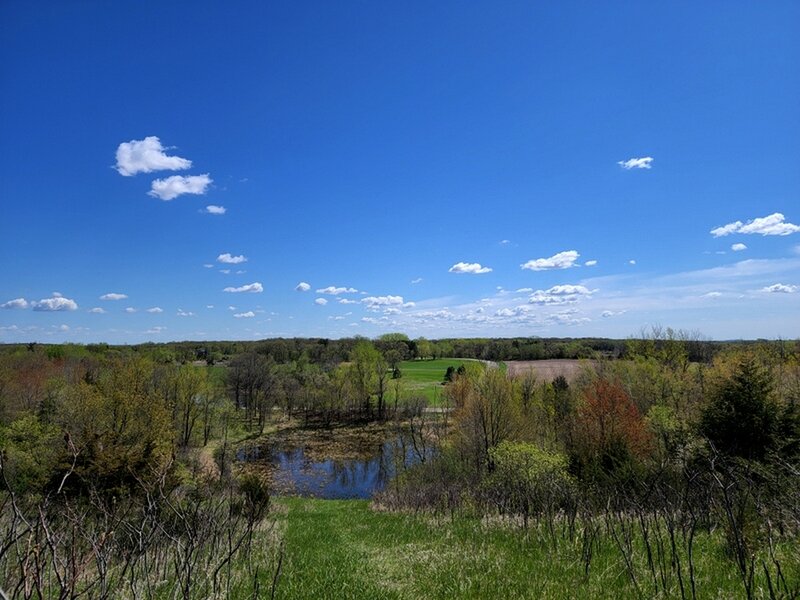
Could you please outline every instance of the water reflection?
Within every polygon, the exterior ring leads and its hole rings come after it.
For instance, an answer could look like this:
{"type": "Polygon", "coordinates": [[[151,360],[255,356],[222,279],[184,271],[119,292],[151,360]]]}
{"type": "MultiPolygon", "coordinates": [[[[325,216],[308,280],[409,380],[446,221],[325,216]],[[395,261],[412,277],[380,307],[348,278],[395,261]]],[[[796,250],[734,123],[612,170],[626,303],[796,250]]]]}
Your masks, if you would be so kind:
{"type": "Polygon", "coordinates": [[[276,493],[329,499],[370,498],[374,492],[383,490],[394,475],[402,469],[419,461],[420,457],[408,440],[400,436],[376,445],[374,452],[365,452],[362,447],[359,458],[311,460],[306,456],[306,449],[302,446],[291,448],[272,448],[261,446],[253,446],[240,449],[237,454],[237,460],[249,462],[264,462],[269,465],[273,482],[273,488],[276,493]]]}

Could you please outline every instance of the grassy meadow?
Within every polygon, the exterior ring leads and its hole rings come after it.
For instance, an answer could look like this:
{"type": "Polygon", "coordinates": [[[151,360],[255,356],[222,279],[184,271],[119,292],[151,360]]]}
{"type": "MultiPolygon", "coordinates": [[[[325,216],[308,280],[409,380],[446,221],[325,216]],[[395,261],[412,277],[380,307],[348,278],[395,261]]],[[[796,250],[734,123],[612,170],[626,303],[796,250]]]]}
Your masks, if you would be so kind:
{"type": "MultiPolygon", "coordinates": [[[[282,498],[275,501],[273,516],[279,520],[285,551],[275,597],[290,599],[313,598],[393,599],[410,598],[610,598],[618,597],[663,598],[681,597],[680,583],[676,574],[667,574],[665,581],[654,586],[644,552],[637,553],[635,584],[612,535],[601,535],[596,541],[590,568],[586,570],[580,538],[559,537],[555,543],[545,530],[532,527],[526,536],[517,525],[473,517],[436,517],[374,510],[368,501],[282,498]]],[[[742,595],[742,585],[733,562],[725,553],[723,532],[717,530],[714,534],[700,533],[695,543],[695,581],[697,598],[736,598],[742,595]]],[[[800,557],[786,547],[775,550],[784,560],[786,578],[797,580],[800,557]]],[[[768,582],[757,573],[757,597],[769,597],[768,582]]],[[[686,597],[692,597],[687,571],[683,573],[686,597]]]]}
{"type": "Polygon", "coordinates": [[[439,406],[442,402],[442,398],[444,377],[448,367],[452,366],[455,369],[470,361],[463,359],[447,358],[443,359],[402,361],[399,366],[402,376],[401,380],[404,392],[409,395],[423,395],[431,406],[439,406]]]}

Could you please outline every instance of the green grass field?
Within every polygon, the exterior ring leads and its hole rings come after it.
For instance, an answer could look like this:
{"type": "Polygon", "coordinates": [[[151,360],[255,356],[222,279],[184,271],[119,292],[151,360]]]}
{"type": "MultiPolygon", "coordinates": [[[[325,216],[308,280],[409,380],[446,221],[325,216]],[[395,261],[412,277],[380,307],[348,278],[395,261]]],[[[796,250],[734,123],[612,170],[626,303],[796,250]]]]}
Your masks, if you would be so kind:
{"type": "MultiPolygon", "coordinates": [[[[518,527],[491,525],[477,518],[434,519],[429,516],[372,511],[368,501],[278,498],[275,512],[282,530],[285,553],[276,597],[289,599],[312,598],[385,599],[404,598],[664,598],[681,597],[678,578],[674,574],[668,578],[666,588],[655,590],[642,552],[635,566],[638,580],[634,585],[626,570],[626,565],[611,536],[601,536],[595,548],[589,572],[585,572],[580,541],[561,538],[556,546],[543,530],[532,529],[527,536],[518,527]]],[[[722,531],[712,535],[699,533],[695,546],[695,576],[698,598],[739,598],[744,594],[733,562],[724,552],[722,531]]],[[[795,549],[779,548],[788,580],[797,582],[799,556],[795,549]]],[[[757,574],[758,597],[769,597],[763,577],[757,574]]]]}
{"type": "Polygon", "coordinates": [[[443,389],[444,376],[449,365],[457,368],[469,361],[465,359],[436,359],[434,360],[424,360],[404,361],[399,365],[402,375],[402,381],[404,392],[408,395],[423,395],[433,407],[441,404],[441,396],[443,389]]]}

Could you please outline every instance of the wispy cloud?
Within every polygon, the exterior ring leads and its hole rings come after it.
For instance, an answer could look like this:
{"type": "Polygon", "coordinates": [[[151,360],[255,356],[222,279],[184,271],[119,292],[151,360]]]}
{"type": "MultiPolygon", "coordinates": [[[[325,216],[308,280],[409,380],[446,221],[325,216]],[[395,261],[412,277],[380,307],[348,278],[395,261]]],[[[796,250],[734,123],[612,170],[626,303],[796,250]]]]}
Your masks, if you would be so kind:
{"type": "Polygon", "coordinates": [[[255,282],[250,284],[249,284],[238,287],[227,287],[223,289],[224,292],[235,293],[259,293],[263,292],[263,285],[259,282],[255,282]]]}
{"type": "Polygon", "coordinates": [[[107,293],[103,295],[98,298],[102,300],[113,301],[125,299],[129,297],[125,294],[121,293],[107,293]]]}
{"type": "Polygon", "coordinates": [[[78,309],[78,305],[74,300],[63,297],[63,296],[54,294],[53,297],[32,302],[33,311],[47,312],[74,311],[78,309]]]}
{"type": "Polygon", "coordinates": [[[181,176],[177,175],[161,179],[154,180],[151,184],[151,189],[148,195],[159,198],[164,201],[168,201],[185,194],[202,195],[206,193],[208,187],[213,181],[208,174],[193,176],[181,176]]]}
{"type": "Polygon", "coordinates": [[[715,237],[721,237],[736,233],[741,234],[759,234],[763,236],[783,236],[792,234],[800,231],[800,226],[785,221],[785,216],[781,213],[774,213],[765,217],[761,217],[750,220],[746,223],[737,221],[715,228],[710,231],[711,235],[715,237]]]}
{"type": "Polygon", "coordinates": [[[618,165],[627,170],[636,169],[651,169],[652,164],[654,160],[653,158],[648,156],[648,157],[633,158],[623,161],[618,161],[618,165]]]}
{"type": "Polygon", "coordinates": [[[235,256],[229,253],[220,254],[217,258],[218,262],[226,264],[239,264],[247,262],[248,258],[243,255],[237,255],[235,256]]]}
{"type": "Polygon", "coordinates": [[[786,285],[781,283],[777,283],[772,285],[764,287],[759,291],[766,293],[795,293],[800,290],[800,286],[796,285],[786,285]]]}
{"type": "Polygon", "coordinates": [[[322,294],[333,295],[347,294],[354,293],[358,293],[357,289],[350,287],[342,287],[328,286],[328,287],[316,290],[316,293],[322,294]]]}
{"type": "Polygon", "coordinates": [[[15,298],[17,299],[10,300],[0,305],[0,309],[26,309],[30,304],[23,298],[15,298]]]}
{"type": "Polygon", "coordinates": [[[177,311],[177,316],[184,317],[191,317],[195,316],[195,313],[188,311],[184,311],[183,309],[179,308],[177,311]]]}
{"type": "Polygon", "coordinates": [[[450,267],[449,272],[463,274],[483,274],[492,272],[492,268],[483,266],[479,263],[459,262],[450,267]]]}
{"type": "Polygon", "coordinates": [[[116,170],[124,176],[130,176],[140,173],[146,173],[163,170],[182,170],[190,168],[193,164],[190,160],[175,156],[168,156],[158,137],[154,136],[149,136],[142,140],[133,140],[119,144],[116,153],[116,170]]]}
{"type": "Polygon", "coordinates": [[[163,313],[164,312],[162,308],[155,306],[157,307],[152,307],[147,309],[147,312],[153,314],[163,313]]]}
{"type": "Polygon", "coordinates": [[[100,307],[95,307],[88,310],[88,312],[92,314],[106,314],[106,310],[100,307]]]}
{"type": "Polygon", "coordinates": [[[540,258],[528,261],[520,265],[522,269],[528,270],[539,271],[557,269],[565,269],[577,266],[576,262],[580,255],[576,250],[570,250],[558,253],[548,258],[540,258]]]}
{"type": "Polygon", "coordinates": [[[410,283],[413,284],[418,284],[422,282],[423,280],[423,278],[419,277],[419,278],[412,279],[410,283]]]}
{"type": "Polygon", "coordinates": [[[233,315],[236,318],[252,318],[256,316],[254,312],[252,311],[249,311],[241,313],[237,313],[233,315]]]}

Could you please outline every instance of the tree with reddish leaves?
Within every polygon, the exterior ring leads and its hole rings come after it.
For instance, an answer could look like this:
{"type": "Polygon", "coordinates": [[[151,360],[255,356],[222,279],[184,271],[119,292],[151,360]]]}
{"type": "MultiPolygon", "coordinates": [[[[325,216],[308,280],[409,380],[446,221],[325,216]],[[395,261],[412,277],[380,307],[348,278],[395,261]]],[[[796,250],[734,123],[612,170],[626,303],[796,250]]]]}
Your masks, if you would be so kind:
{"type": "Polygon", "coordinates": [[[645,421],[632,400],[619,382],[611,381],[601,377],[592,382],[583,392],[582,399],[577,411],[574,427],[575,431],[573,455],[579,469],[587,474],[606,475],[615,474],[642,461],[650,453],[652,437],[645,421]]]}

